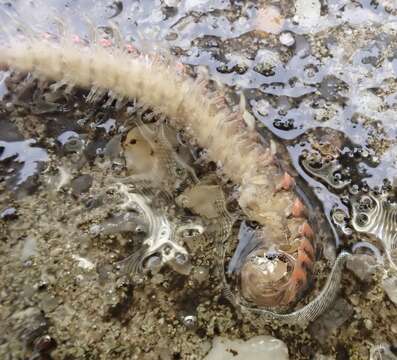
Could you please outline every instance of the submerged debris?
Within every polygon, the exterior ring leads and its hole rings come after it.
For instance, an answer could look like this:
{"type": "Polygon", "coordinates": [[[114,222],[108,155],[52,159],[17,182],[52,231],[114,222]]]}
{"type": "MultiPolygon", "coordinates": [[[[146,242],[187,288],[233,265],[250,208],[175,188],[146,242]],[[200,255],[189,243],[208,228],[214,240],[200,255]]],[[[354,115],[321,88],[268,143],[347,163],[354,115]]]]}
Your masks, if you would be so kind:
{"type": "Polygon", "coordinates": [[[383,245],[387,258],[393,267],[397,267],[396,262],[397,237],[396,233],[397,225],[397,203],[385,194],[367,194],[356,199],[353,204],[353,216],[352,223],[355,230],[361,232],[369,233],[377,237],[383,245]]]}
{"type": "Polygon", "coordinates": [[[259,358],[259,357],[277,360],[287,360],[289,359],[287,346],[282,341],[270,336],[256,336],[246,341],[240,340],[232,340],[218,337],[214,338],[212,348],[208,355],[205,358],[205,360],[254,360],[259,358]]]}
{"type": "Polygon", "coordinates": [[[369,282],[371,281],[379,266],[375,257],[368,254],[355,254],[349,258],[346,264],[347,269],[348,269],[354,273],[356,277],[365,282],[369,282]]]}
{"type": "Polygon", "coordinates": [[[353,316],[354,310],[352,306],[345,300],[340,298],[335,301],[335,303],[327,312],[323,314],[311,325],[309,329],[313,336],[321,343],[325,343],[332,332],[338,329],[347,321],[353,316]]]}
{"type": "Polygon", "coordinates": [[[383,281],[382,285],[384,290],[388,296],[389,299],[396,305],[397,305],[397,278],[396,276],[392,276],[383,280],[383,281]]]}
{"type": "Polygon", "coordinates": [[[376,345],[371,348],[370,353],[370,360],[396,360],[397,356],[396,351],[392,351],[391,347],[389,344],[385,343],[385,344],[376,345]]]}

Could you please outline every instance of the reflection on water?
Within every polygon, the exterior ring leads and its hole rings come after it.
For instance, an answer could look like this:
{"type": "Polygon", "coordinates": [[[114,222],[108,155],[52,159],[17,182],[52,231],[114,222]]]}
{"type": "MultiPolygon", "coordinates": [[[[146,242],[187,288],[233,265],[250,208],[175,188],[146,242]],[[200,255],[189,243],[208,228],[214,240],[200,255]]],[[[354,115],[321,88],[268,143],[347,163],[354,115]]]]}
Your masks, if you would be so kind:
{"type": "MultiPolygon", "coordinates": [[[[335,168],[346,167],[345,152],[356,154],[356,149],[368,153],[367,159],[350,164],[343,183],[361,186],[363,182],[370,187],[378,186],[385,178],[392,180],[397,173],[393,154],[396,135],[394,123],[396,103],[395,65],[397,52],[396,43],[397,16],[394,3],[386,0],[375,3],[365,0],[353,2],[338,0],[325,5],[318,1],[295,0],[283,2],[277,7],[252,2],[236,3],[224,0],[214,1],[197,0],[131,1],[83,2],[53,0],[49,2],[3,2],[1,16],[5,24],[20,24],[27,29],[32,27],[40,31],[59,32],[58,14],[62,14],[63,27],[89,40],[90,25],[78,14],[86,14],[92,23],[105,29],[110,18],[115,22],[124,36],[131,39],[141,48],[148,51],[167,51],[169,47],[182,58],[186,64],[208,66],[211,77],[245,95],[250,108],[258,120],[279,139],[287,143],[295,166],[302,176],[309,175],[308,182],[316,189],[325,185],[323,198],[339,197],[344,194],[336,192],[330,181],[301,166],[303,150],[313,153],[313,143],[323,141],[310,131],[320,128],[337,130],[343,134],[336,150],[338,154],[332,161],[335,168]]],[[[5,87],[3,80],[0,86],[0,95],[4,97],[5,87]]],[[[334,208],[327,201],[324,208],[334,208]]],[[[32,164],[38,162],[33,154],[32,164]]],[[[29,160],[19,156],[19,161],[29,160]]]]}
{"type": "MultiPolygon", "coordinates": [[[[255,117],[258,129],[265,138],[273,138],[285,145],[289,162],[321,203],[338,246],[349,248],[363,236],[383,250],[393,250],[395,246],[394,234],[396,219],[394,205],[391,212],[387,201],[394,196],[397,176],[396,147],[397,128],[395,124],[397,105],[397,7],[394,1],[347,0],[323,1],[317,0],[253,1],[203,0],[85,1],[61,0],[26,2],[28,1],[0,1],[0,21],[10,34],[18,27],[19,31],[29,31],[30,26],[40,32],[58,33],[63,29],[90,42],[93,27],[101,28],[101,35],[111,39],[115,36],[111,26],[115,24],[125,38],[143,51],[166,53],[170,51],[190,67],[207,66],[211,78],[224,87],[229,101],[237,105],[243,93],[247,108],[255,117]],[[374,194],[379,197],[382,210],[365,220],[372,226],[357,226],[356,204],[374,194]],[[381,219],[384,228],[378,229],[377,219],[381,219]],[[371,234],[379,237],[379,241],[369,238],[371,234]]],[[[72,94],[60,107],[55,105],[59,99],[38,99],[33,97],[37,116],[44,116],[48,121],[49,149],[45,149],[34,130],[22,131],[21,121],[15,129],[3,121],[3,112],[14,110],[4,105],[0,117],[0,173],[12,187],[22,184],[45,169],[53,152],[65,157],[66,165],[59,168],[61,189],[88,163],[98,165],[98,158],[112,149],[104,149],[108,139],[118,131],[117,114],[109,114],[110,110],[101,109],[101,113],[84,113],[76,123],[62,128],[54,113],[64,113],[65,119],[82,98],[72,94]],[[86,130],[85,121],[96,125],[86,130]]],[[[6,85],[9,73],[0,71],[0,99],[19,105],[28,101],[11,97],[6,85]]],[[[101,200],[85,198],[87,209],[94,209],[101,200]]],[[[120,148],[114,145],[112,158],[118,159],[120,148]]],[[[373,341],[391,341],[381,336],[373,341]]],[[[74,258],[80,265],[84,255],[74,258]]],[[[73,195],[77,198],[84,192],[74,191],[73,195]]],[[[372,211],[363,212],[371,216],[372,211]]]]}
{"type": "Polygon", "coordinates": [[[30,146],[36,144],[35,140],[30,139],[25,141],[11,142],[0,141],[0,149],[4,149],[3,150],[0,157],[0,161],[4,161],[12,158],[16,162],[23,164],[22,168],[18,172],[16,180],[16,185],[19,185],[25,182],[29,177],[34,175],[37,171],[39,167],[38,163],[47,161],[48,157],[47,152],[43,149],[30,146]]]}
{"type": "Polygon", "coordinates": [[[5,72],[0,71],[0,101],[2,100],[4,96],[7,92],[7,88],[5,84],[5,80],[7,76],[7,73],[5,72]]]}

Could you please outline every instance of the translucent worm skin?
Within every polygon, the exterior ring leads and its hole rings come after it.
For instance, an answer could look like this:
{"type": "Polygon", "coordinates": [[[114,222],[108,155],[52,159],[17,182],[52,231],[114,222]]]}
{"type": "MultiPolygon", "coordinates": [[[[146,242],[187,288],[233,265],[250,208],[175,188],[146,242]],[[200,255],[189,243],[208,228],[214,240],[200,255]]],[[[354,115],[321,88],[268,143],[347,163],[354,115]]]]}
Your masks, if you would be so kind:
{"type": "MultiPolygon", "coordinates": [[[[260,223],[266,236],[266,242],[278,248],[287,244],[297,256],[297,266],[293,274],[294,291],[290,290],[286,304],[293,303],[300,292],[300,286],[306,286],[308,274],[312,265],[307,259],[307,255],[313,252],[314,235],[301,210],[293,209],[296,198],[294,190],[294,179],[282,170],[275,160],[272,149],[263,144],[255,130],[247,126],[241,113],[233,113],[226,107],[219,107],[220,93],[207,90],[208,80],[199,74],[195,80],[180,71],[178,66],[170,61],[159,61],[151,57],[130,53],[123,47],[104,47],[94,43],[86,46],[70,40],[66,37],[58,41],[32,37],[18,42],[13,41],[4,46],[0,46],[0,67],[10,67],[21,71],[34,73],[38,77],[64,82],[84,88],[97,88],[107,90],[123,98],[134,99],[153,108],[154,112],[166,115],[171,125],[177,129],[182,130],[198,145],[207,150],[208,158],[216,163],[227,177],[239,186],[239,204],[249,218],[260,223]],[[291,209],[294,210],[296,216],[291,216],[291,209]],[[311,244],[304,247],[307,241],[311,244]]],[[[322,296],[320,300],[316,300],[294,314],[286,315],[279,315],[270,311],[257,309],[255,311],[277,318],[294,318],[298,321],[316,316],[329,302],[335,292],[336,283],[339,283],[343,255],[338,258],[322,296]],[[299,316],[306,307],[308,312],[299,316]]]]}
{"type": "Polygon", "coordinates": [[[344,267],[347,260],[352,255],[346,251],[342,251],[336,259],[331,272],[324,286],[318,296],[313,300],[304,306],[294,311],[287,313],[279,313],[266,309],[262,309],[249,306],[240,302],[228,285],[224,286],[224,296],[238,308],[244,311],[261,315],[268,319],[291,325],[292,324],[300,326],[304,328],[311,322],[318,318],[323,312],[329,308],[334,301],[337,295],[342,277],[344,267]]]}
{"type": "Polygon", "coordinates": [[[267,310],[247,307],[247,306],[240,304],[236,304],[242,308],[240,309],[260,314],[267,316],[266,317],[286,323],[299,325],[303,327],[307,326],[307,324],[320,316],[334,301],[338,291],[344,267],[346,260],[352,255],[345,251],[340,253],[335,262],[332,271],[328,278],[326,283],[318,296],[312,301],[303,307],[293,312],[284,314],[280,314],[267,310]]]}
{"type": "Polygon", "coordinates": [[[216,104],[215,94],[211,94],[201,86],[202,78],[193,79],[177,73],[175,66],[169,63],[154,61],[146,56],[133,56],[118,48],[106,48],[96,45],[82,46],[66,39],[59,42],[45,39],[29,40],[11,43],[0,48],[0,65],[32,73],[40,77],[57,81],[63,81],[85,88],[95,87],[110,90],[124,98],[135,99],[152,107],[157,111],[168,116],[172,125],[178,129],[182,129],[203,148],[207,149],[209,158],[221,166],[224,173],[234,182],[240,185],[240,204],[250,217],[264,225],[274,234],[282,231],[277,218],[284,217],[285,204],[291,202],[292,194],[280,193],[270,200],[269,195],[276,193],[277,185],[281,183],[284,175],[273,161],[270,150],[262,145],[256,132],[246,126],[242,116],[237,116],[238,120],[228,121],[233,114],[227,109],[219,110],[216,104]],[[281,210],[275,203],[284,203],[281,210]]]}

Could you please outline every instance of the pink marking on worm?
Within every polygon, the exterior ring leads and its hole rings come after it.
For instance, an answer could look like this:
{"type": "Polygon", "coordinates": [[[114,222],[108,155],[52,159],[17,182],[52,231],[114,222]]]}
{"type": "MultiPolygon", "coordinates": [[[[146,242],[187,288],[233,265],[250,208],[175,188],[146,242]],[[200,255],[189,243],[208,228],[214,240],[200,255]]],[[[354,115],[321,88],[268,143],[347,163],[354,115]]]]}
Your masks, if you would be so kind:
{"type": "Polygon", "coordinates": [[[289,190],[294,186],[295,182],[293,178],[286,172],[285,172],[280,184],[276,187],[276,192],[283,190],[289,191],[287,190],[289,190]]]}
{"type": "Polygon", "coordinates": [[[314,237],[314,232],[310,225],[306,222],[304,223],[303,223],[299,229],[299,233],[300,235],[309,239],[313,239],[314,237]]]}
{"type": "Polygon", "coordinates": [[[292,209],[292,216],[296,218],[299,218],[304,216],[305,211],[305,207],[304,205],[299,198],[296,198],[296,199],[293,204],[292,209]]]}
{"type": "Polygon", "coordinates": [[[176,71],[180,74],[185,74],[186,72],[186,67],[183,63],[179,62],[178,61],[175,65],[175,67],[176,71]]]}
{"type": "Polygon", "coordinates": [[[226,101],[224,96],[222,95],[220,95],[216,97],[213,101],[213,103],[217,106],[222,106],[226,105],[226,101]]]}
{"type": "Polygon", "coordinates": [[[81,37],[75,34],[75,35],[72,36],[72,41],[73,43],[78,44],[82,43],[81,37]]]}
{"type": "Polygon", "coordinates": [[[47,40],[51,39],[52,37],[50,33],[46,32],[45,31],[42,35],[43,38],[47,40]]]}
{"type": "Polygon", "coordinates": [[[138,49],[136,48],[131,44],[125,44],[125,48],[127,52],[127,53],[131,54],[138,55],[139,53],[138,49]]]}
{"type": "Polygon", "coordinates": [[[112,46],[113,44],[111,40],[109,39],[101,38],[99,41],[99,43],[102,47],[107,48],[112,46]]]}

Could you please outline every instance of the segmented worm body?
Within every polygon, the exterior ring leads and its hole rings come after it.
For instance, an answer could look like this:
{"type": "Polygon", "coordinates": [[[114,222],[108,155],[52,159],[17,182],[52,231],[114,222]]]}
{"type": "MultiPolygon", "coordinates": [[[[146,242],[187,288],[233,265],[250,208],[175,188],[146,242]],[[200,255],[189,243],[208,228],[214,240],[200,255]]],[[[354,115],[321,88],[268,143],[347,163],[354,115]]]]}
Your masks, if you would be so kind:
{"type": "MultiPolygon", "coordinates": [[[[255,129],[247,125],[241,112],[233,112],[227,105],[221,92],[209,90],[209,79],[199,73],[195,79],[185,74],[184,66],[163,58],[142,55],[128,44],[109,46],[98,41],[88,45],[76,40],[72,36],[54,37],[31,36],[0,46],[0,67],[7,67],[26,72],[31,72],[39,77],[90,89],[100,89],[108,91],[118,98],[134,99],[148,106],[157,114],[165,115],[169,124],[178,130],[182,130],[195,145],[205,149],[208,159],[216,163],[224,174],[238,186],[238,203],[249,219],[257,222],[262,226],[256,232],[254,246],[251,241],[241,252],[237,274],[242,302],[234,295],[233,303],[239,303],[244,308],[259,312],[271,318],[292,322],[305,323],[317,317],[330,303],[335,295],[346,253],[340,255],[320,296],[301,309],[289,314],[279,314],[297,302],[309,284],[316,258],[316,241],[314,233],[308,222],[305,206],[294,191],[295,180],[279,166],[271,148],[263,144],[255,129]]],[[[226,231],[222,231],[222,243],[228,235],[232,223],[228,222],[226,231]]],[[[230,293],[230,288],[225,281],[226,290],[230,293]]]]}

